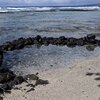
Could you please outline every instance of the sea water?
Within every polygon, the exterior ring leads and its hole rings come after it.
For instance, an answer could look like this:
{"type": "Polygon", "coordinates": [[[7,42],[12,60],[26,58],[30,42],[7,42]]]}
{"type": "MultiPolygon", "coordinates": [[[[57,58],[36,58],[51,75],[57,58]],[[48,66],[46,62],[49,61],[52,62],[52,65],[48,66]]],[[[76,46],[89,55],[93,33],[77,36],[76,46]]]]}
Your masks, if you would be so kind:
{"type": "MultiPolygon", "coordinates": [[[[43,37],[57,37],[61,36],[70,37],[75,37],[77,38],[85,36],[88,34],[96,34],[97,38],[100,39],[100,8],[98,7],[15,7],[1,7],[0,10],[0,45],[6,42],[7,41],[13,41],[11,40],[17,39],[21,37],[27,38],[28,37],[33,37],[37,35],[41,35],[43,37]]],[[[4,61],[2,66],[11,68],[15,71],[21,73],[27,73],[31,70],[47,70],[47,69],[68,67],[68,65],[75,63],[73,62],[78,62],[81,60],[91,59],[95,57],[99,57],[100,55],[100,49],[99,47],[95,47],[93,51],[87,51],[86,46],[80,47],[77,46],[73,48],[70,48],[66,46],[56,46],[52,45],[46,46],[42,45],[41,47],[34,45],[33,46],[27,47],[21,50],[17,50],[6,52],[4,54],[4,61]]]]}

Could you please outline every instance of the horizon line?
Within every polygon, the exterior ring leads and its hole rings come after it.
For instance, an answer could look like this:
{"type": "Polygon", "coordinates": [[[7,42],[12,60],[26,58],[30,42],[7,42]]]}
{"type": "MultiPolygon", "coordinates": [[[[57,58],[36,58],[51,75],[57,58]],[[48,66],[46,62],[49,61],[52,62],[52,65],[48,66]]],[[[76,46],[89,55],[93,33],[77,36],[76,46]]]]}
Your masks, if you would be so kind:
{"type": "Polygon", "coordinates": [[[96,3],[94,4],[84,4],[78,5],[80,4],[72,5],[52,5],[54,6],[50,5],[35,5],[37,6],[33,5],[0,5],[0,7],[72,7],[85,6],[100,6],[100,3],[96,3]]]}

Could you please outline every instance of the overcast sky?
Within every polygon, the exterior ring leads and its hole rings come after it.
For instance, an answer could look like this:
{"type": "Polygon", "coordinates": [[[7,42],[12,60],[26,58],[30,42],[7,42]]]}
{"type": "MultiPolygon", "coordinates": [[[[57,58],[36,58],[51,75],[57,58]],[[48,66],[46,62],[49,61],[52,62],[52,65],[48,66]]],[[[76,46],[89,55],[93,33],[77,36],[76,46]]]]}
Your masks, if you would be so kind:
{"type": "Polygon", "coordinates": [[[3,6],[12,5],[12,6],[15,5],[21,5],[19,6],[23,5],[21,6],[28,5],[33,6],[31,5],[36,6],[45,6],[43,5],[47,6],[51,6],[54,5],[52,6],[56,5],[54,6],[60,5],[58,6],[63,5],[68,5],[66,6],[71,5],[79,5],[90,4],[94,4],[99,2],[100,4],[100,0],[0,0],[0,6],[3,5],[3,6]]]}

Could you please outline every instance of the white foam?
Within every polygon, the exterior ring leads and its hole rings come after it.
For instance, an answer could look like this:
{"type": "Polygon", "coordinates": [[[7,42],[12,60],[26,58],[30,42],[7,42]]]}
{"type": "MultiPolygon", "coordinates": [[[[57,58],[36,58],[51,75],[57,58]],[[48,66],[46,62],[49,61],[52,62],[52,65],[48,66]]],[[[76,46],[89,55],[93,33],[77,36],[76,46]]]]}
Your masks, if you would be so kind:
{"type": "Polygon", "coordinates": [[[24,11],[28,12],[29,11],[34,11],[32,12],[37,11],[53,11],[51,10],[56,11],[63,11],[61,10],[67,11],[71,10],[72,11],[78,11],[76,10],[84,11],[88,11],[86,10],[90,11],[95,10],[100,10],[100,7],[98,6],[93,6],[91,7],[27,7],[23,8],[19,7],[20,8],[16,7],[15,8],[13,7],[8,7],[4,8],[0,7],[0,11],[1,13],[4,12],[2,13],[7,12],[19,12],[24,11]]]}
{"type": "Polygon", "coordinates": [[[52,7],[38,7],[37,6],[36,11],[48,11],[52,10],[52,7]]]}
{"type": "Polygon", "coordinates": [[[93,6],[91,7],[62,7],[59,9],[70,10],[100,10],[100,7],[98,6],[93,6]]]}

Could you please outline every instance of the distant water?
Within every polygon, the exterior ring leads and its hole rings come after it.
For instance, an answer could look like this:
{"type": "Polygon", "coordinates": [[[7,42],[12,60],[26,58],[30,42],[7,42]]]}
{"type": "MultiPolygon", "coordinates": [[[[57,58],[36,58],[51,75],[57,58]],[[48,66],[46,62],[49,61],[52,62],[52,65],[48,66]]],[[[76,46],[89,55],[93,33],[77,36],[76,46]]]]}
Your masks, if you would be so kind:
{"type": "MultiPolygon", "coordinates": [[[[5,8],[0,8],[0,44],[2,44],[7,41],[9,40],[10,41],[16,39],[20,37],[24,37],[26,38],[32,36],[41,35],[43,38],[44,36],[51,37],[49,36],[56,37],[62,36],[71,37],[81,37],[91,33],[96,34],[98,39],[100,39],[100,12],[99,7],[50,7],[41,7],[43,8],[38,7],[16,8],[7,7],[5,8]]],[[[53,68],[66,67],[74,62],[80,61],[81,60],[88,59],[100,56],[100,48],[98,47],[93,51],[89,51],[85,48],[87,47],[82,47],[68,48],[67,46],[63,46],[63,47],[48,45],[50,46],[43,46],[39,47],[35,46],[27,47],[21,50],[17,50],[10,52],[5,53],[5,56],[3,66],[12,68],[14,70],[20,72],[27,73],[31,70],[37,70],[41,69],[44,70],[53,68]]]]}

